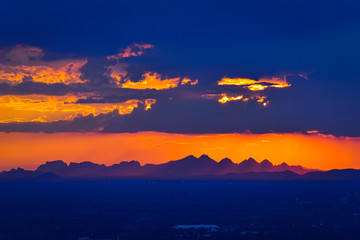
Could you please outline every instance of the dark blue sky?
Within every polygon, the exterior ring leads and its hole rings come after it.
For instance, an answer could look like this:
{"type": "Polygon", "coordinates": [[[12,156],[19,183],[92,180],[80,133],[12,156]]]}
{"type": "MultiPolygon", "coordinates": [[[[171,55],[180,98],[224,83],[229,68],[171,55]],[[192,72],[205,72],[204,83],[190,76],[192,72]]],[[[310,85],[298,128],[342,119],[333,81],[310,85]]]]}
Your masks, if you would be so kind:
{"type": "Polygon", "coordinates": [[[105,129],[109,131],[128,131],[151,130],[173,132],[241,132],[248,129],[254,132],[292,132],[316,129],[331,134],[345,136],[360,136],[359,88],[360,64],[360,4],[356,1],[108,1],[2,1],[0,8],[1,33],[0,40],[0,49],[8,48],[18,44],[37,46],[48,52],[46,59],[67,57],[80,58],[87,57],[95,67],[105,56],[116,53],[120,49],[136,42],[153,44],[156,48],[149,50],[144,56],[127,60],[135,65],[134,72],[154,71],[170,76],[185,76],[199,80],[199,88],[210,88],[224,76],[258,79],[265,76],[273,76],[286,73],[308,73],[308,79],[296,78],[292,79],[293,87],[268,94],[272,106],[264,110],[249,105],[245,108],[234,101],[225,107],[214,102],[186,100],[166,101],[158,101],[151,111],[144,112],[138,111],[119,121],[113,120],[105,129]]]}

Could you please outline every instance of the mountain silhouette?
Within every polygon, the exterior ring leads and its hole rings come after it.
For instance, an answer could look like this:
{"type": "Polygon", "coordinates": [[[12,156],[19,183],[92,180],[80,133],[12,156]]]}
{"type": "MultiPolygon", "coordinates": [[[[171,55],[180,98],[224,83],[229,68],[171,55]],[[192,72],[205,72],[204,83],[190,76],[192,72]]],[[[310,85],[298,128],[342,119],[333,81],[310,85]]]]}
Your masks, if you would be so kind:
{"type": "Polygon", "coordinates": [[[104,170],[107,168],[105,165],[101,165],[94,163],[88,161],[79,163],[71,163],[68,165],[64,162],[60,160],[56,160],[58,161],[51,161],[39,166],[36,170],[38,172],[50,172],[54,173],[59,176],[88,176],[104,170]]]}
{"type": "MultiPolygon", "coordinates": [[[[251,158],[245,160],[239,163],[234,163],[230,158],[225,158],[218,162],[212,159],[208,156],[204,154],[198,158],[192,155],[186,157],[182,159],[159,164],[147,164],[142,166],[138,161],[125,161],[109,166],[102,164],[98,164],[87,161],[78,163],[73,163],[68,164],[60,160],[53,161],[49,161],[41,165],[34,171],[27,171],[19,168],[0,173],[1,178],[35,177],[45,173],[52,173],[60,177],[82,178],[103,177],[126,178],[157,178],[170,179],[208,177],[206,178],[231,177],[238,178],[249,177],[252,173],[274,173],[263,175],[268,176],[279,175],[279,172],[290,171],[296,175],[300,175],[318,170],[313,169],[308,169],[301,166],[290,166],[285,163],[278,165],[273,165],[270,161],[266,159],[259,163],[255,159],[251,158]]],[[[261,174],[252,174],[253,176],[261,177],[261,174]]]]}
{"type": "Polygon", "coordinates": [[[175,160],[160,164],[146,164],[142,166],[138,161],[125,161],[108,166],[87,161],[79,163],[73,163],[68,164],[60,160],[46,162],[33,171],[25,170],[21,168],[0,172],[0,179],[4,180],[13,179],[17,180],[22,179],[55,180],[70,178],[99,178],[104,177],[117,178],[144,179],[148,178],[161,179],[249,179],[288,180],[292,179],[315,180],[360,180],[360,170],[350,169],[323,171],[315,169],[310,169],[300,166],[291,166],[285,163],[276,166],[266,159],[260,162],[252,158],[247,159],[239,163],[234,163],[230,158],[224,158],[219,163],[204,154],[198,158],[192,155],[179,160],[175,160]]]}
{"type": "Polygon", "coordinates": [[[3,180],[17,180],[24,181],[22,180],[31,181],[56,181],[61,179],[58,175],[52,172],[47,172],[33,171],[25,170],[21,168],[16,168],[18,169],[11,169],[10,171],[6,171],[0,172],[0,179],[3,180]]]}
{"type": "Polygon", "coordinates": [[[101,171],[98,172],[99,177],[100,176],[102,175],[113,176],[121,175],[119,176],[136,176],[140,174],[141,172],[141,166],[139,162],[137,161],[132,161],[126,162],[128,161],[124,161],[118,164],[115,164],[106,168],[101,171]]]}
{"type": "Polygon", "coordinates": [[[218,163],[206,155],[202,155],[198,158],[192,155],[182,159],[160,164],[147,164],[142,166],[138,161],[125,161],[109,166],[102,164],[98,164],[87,161],[79,163],[72,163],[68,164],[60,160],[46,162],[33,171],[25,170],[21,168],[0,172],[0,179],[13,179],[17,180],[21,179],[52,180],[58,180],[61,178],[99,178],[103,177],[120,178],[136,178],[143,179],[147,178],[168,179],[244,179],[291,180],[297,179],[314,180],[360,180],[360,170],[350,169],[324,171],[320,171],[315,169],[310,169],[300,166],[290,166],[285,163],[278,165],[273,165],[268,159],[258,162],[252,158],[247,159],[239,163],[234,163],[230,158],[224,158],[218,163]]]}
{"type": "Polygon", "coordinates": [[[352,169],[340,169],[342,170],[336,169],[334,169],[329,171],[323,172],[310,172],[303,175],[304,180],[305,179],[314,180],[360,180],[360,170],[352,169]]]}
{"type": "Polygon", "coordinates": [[[159,164],[146,164],[142,166],[138,161],[125,161],[109,166],[102,164],[98,164],[87,161],[79,163],[73,163],[68,164],[60,160],[46,162],[33,171],[25,170],[21,168],[0,172],[0,179],[25,179],[54,180],[70,178],[100,178],[104,177],[117,178],[142,179],[150,178],[153,179],[246,179],[291,180],[295,179],[316,180],[360,180],[360,170],[350,169],[323,171],[315,169],[310,169],[300,166],[291,166],[285,163],[276,166],[266,159],[260,162],[252,158],[247,159],[239,163],[234,163],[230,158],[225,158],[217,162],[206,155],[202,155],[198,158],[192,155],[181,159],[159,164]]]}
{"type": "Polygon", "coordinates": [[[228,158],[224,158],[214,167],[212,172],[210,173],[215,174],[224,175],[231,172],[235,172],[236,170],[237,165],[228,158]]]}
{"type": "Polygon", "coordinates": [[[186,177],[191,176],[204,175],[209,173],[209,171],[217,165],[217,162],[212,159],[206,155],[203,155],[197,158],[192,155],[188,156],[183,159],[168,162],[163,164],[157,165],[159,167],[154,167],[155,171],[151,173],[152,176],[171,177],[180,177],[184,176],[186,177]]]}

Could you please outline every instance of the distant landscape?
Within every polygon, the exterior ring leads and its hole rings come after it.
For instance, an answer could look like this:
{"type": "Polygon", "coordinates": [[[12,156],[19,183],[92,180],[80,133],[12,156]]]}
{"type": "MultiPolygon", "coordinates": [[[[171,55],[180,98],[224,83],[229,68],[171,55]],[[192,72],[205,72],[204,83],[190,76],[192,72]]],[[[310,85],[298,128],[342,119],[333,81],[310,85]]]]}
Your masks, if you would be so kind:
{"type": "Polygon", "coordinates": [[[125,161],[109,166],[102,164],[98,164],[87,161],[78,163],[72,163],[68,164],[61,160],[49,161],[37,167],[37,170],[25,170],[21,168],[13,169],[9,171],[4,171],[0,173],[0,179],[4,180],[25,179],[51,180],[70,179],[88,179],[101,178],[124,179],[160,179],[164,180],[179,179],[211,179],[215,180],[219,179],[270,180],[290,180],[294,179],[313,180],[319,179],[330,180],[346,179],[353,180],[360,179],[360,170],[352,169],[347,169],[324,171],[308,168],[298,165],[295,166],[284,163],[277,165],[272,164],[269,160],[264,160],[258,163],[255,159],[250,158],[239,163],[234,163],[230,158],[225,158],[218,162],[206,155],[202,155],[198,158],[192,155],[182,159],[160,164],[148,164],[142,165],[137,161],[125,161]]]}
{"type": "Polygon", "coordinates": [[[343,1],[307,0],[295,1],[181,0],[23,1],[2,0],[0,6],[1,35],[0,40],[0,240],[360,240],[360,79],[360,1],[343,1]]]}

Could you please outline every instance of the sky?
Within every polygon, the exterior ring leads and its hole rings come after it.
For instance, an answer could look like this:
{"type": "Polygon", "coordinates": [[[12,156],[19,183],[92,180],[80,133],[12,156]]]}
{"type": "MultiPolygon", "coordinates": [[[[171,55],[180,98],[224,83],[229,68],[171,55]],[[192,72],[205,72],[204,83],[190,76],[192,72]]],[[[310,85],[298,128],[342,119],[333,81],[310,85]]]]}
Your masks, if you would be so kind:
{"type": "Polygon", "coordinates": [[[125,160],[138,160],[142,163],[156,163],[178,159],[190,154],[207,154],[219,161],[224,157],[233,157],[237,163],[251,156],[260,161],[266,158],[275,163],[287,162],[292,164],[324,169],[353,167],[359,169],[360,127],[359,94],[360,16],[358,12],[360,4],[356,1],[129,1],[3,1],[0,11],[2,25],[0,43],[0,170],[18,166],[33,168],[39,163],[59,159],[69,162],[91,161],[110,164],[125,160]],[[165,153],[151,142],[161,143],[162,138],[171,143],[165,153]],[[212,139],[199,147],[198,138],[212,139]],[[95,146],[97,154],[89,154],[89,146],[95,146]],[[143,139],[132,142],[128,138],[143,139]]]}

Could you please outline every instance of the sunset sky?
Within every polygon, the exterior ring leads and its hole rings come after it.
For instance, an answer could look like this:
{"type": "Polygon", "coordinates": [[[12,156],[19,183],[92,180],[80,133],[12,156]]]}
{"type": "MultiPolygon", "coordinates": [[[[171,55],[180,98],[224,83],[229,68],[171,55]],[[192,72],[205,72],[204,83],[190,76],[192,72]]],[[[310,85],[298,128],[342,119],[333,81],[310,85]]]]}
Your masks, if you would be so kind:
{"type": "Polygon", "coordinates": [[[109,165],[122,161],[137,160],[142,164],[163,162],[179,159],[191,154],[198,156],[206,154],[218,161],[227,156],[237,163],[251,156],[259,161],[268,159],[275,164],[285,163],[320,169],[347,168],[360,168],[360,97],[359,93],[360,85],[360,26],[359,3],[351,2],[334,3],[326,1],[231,1],[90,1],[26,1],[2,3],[0,18],[2,25],[0,41],[0,171],[20,166],[31,170],[43,162],[61,159],[66,162],[92,161],[109,165]]]}

